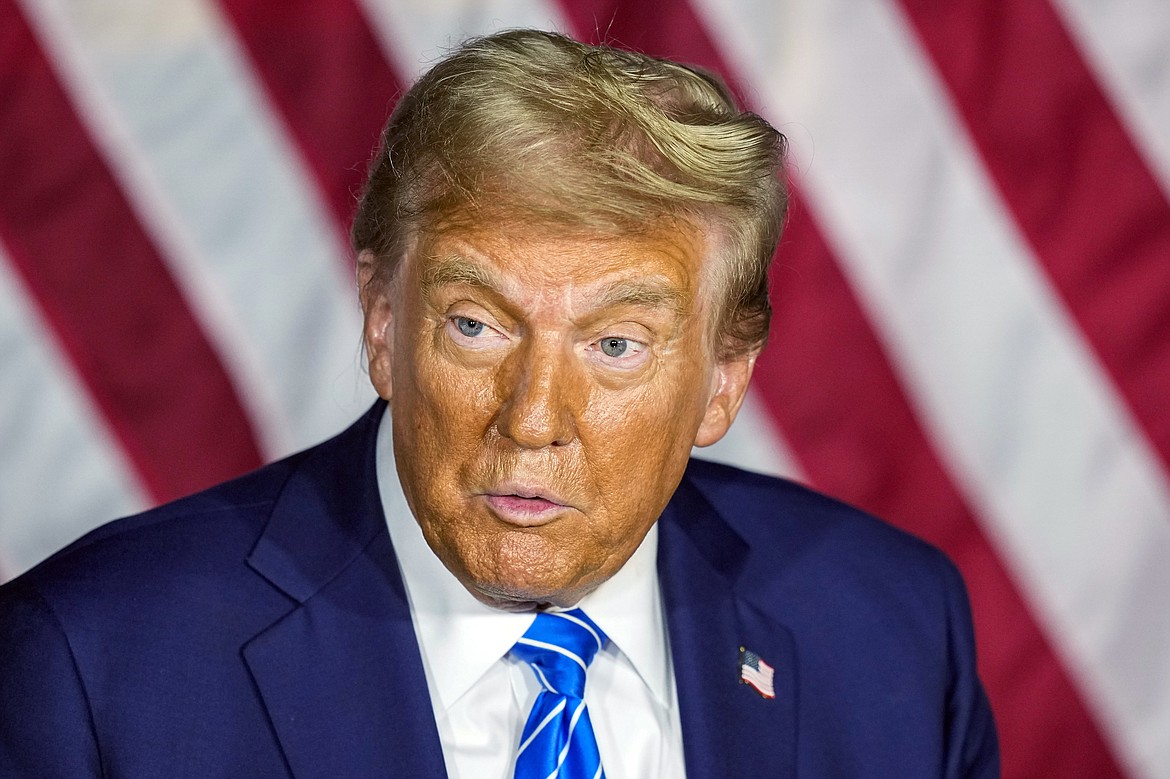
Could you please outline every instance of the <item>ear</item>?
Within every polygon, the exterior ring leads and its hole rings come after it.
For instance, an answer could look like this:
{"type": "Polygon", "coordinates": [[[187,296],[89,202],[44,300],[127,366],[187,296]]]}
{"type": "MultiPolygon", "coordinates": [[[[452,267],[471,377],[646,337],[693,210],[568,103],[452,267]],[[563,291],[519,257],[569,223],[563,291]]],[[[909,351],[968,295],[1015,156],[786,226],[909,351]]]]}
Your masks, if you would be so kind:
{"type": "Polygon", "coordinates": [[[363,336],[368,362],[368,370],[371,381],[379,396],[388,401],[391,396],[392,384],[391,380],[392,370],[393,318],[390,297],[391,290],[376,278],[376,257],[367,249],[359,254],[357,265],[357,277],[359,297],[364,317],[363,336]]]}
{"type": "Polygon", "coordinates": [[[711,392],[702,422],[696,434],[695,446],[702,447],[714,444],[725,435],[735,418],[743,402],[759,351],[754,351],[746,355],[717,363],[712,378],[711,392]]]}

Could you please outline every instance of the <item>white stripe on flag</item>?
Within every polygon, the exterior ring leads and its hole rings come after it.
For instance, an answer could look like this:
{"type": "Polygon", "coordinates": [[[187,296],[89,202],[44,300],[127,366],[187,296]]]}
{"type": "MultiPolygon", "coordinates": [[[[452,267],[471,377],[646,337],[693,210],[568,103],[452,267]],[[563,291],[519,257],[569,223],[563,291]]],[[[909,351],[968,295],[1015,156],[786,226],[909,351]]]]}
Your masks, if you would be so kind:
{"type": "Polygon", "coordinates": [[[761,23],[756,2],[708,2],[701,8],[728,44],[723,48],[775,117],[781,113],[800,119],[792,137],[806,195],[898,362],[908,389],[924,414],[923,420],[1016,572],[1124,757],[1150,777],[1170,762],[1170,698],[1150,696],[1170,674],[1170,494],[1150,449],[1054,297],[999,202],[913,38],[889,3],[840,1],[818,5],[785,5],[774,11],[785,23],[773,29],[761,23]],[[1118,663],[1119,637],[1132,658],[1118,663]]]}
{"type": "Polygon", "coordinates": [[[565,31],[569,29],[557,5],[536,0],[483,0],[479,2],[402,2],[398,0],[358,0],[399,76],[407,86],[451,48],[468,36],[495,32],[512,27],[532,27],[565,31]]]}

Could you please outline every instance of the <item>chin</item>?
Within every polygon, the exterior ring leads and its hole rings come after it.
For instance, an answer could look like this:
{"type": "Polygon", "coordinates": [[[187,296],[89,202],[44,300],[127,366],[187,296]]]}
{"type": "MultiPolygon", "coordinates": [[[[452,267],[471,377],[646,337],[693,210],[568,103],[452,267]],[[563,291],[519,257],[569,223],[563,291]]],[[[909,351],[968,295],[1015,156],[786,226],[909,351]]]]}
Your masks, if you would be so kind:
{"type": "Polygon", "coordinates": [[[567,584],[560,586],[554,583],[546,583],[534,584],[529,576],[513,582],[494,580],[490,582],[477,581],[464,583],[468,590],[480,601],[495,608],[508,611],[527,611],[549,607],[568,608],[576,605],[586,594],[594,589],[596,585],[567,584]]]}

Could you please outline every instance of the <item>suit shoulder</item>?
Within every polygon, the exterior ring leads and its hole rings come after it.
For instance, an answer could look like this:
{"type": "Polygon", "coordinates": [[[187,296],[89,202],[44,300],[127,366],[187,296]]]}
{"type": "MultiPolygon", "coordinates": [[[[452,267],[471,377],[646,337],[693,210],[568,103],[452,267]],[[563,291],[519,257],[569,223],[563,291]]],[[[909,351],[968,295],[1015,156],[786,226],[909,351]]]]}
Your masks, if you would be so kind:
{"type": "Polygon", "coordinates": [[[761,474],[714,462],[692,459],[686,475],[728,522],[738,529],[749,529],[752,536],[766,534],[791,540],[794,535],[841,536],[867,544],[875,543],[925,552],[934,548],[924,541],[856,507],[788,479],[761,474]]]}
{"type": "Polygon", "coordinates": [[[103,588],[115,582],[151,581],[156,583],[187,570],[213,567],[219,558],[231,558],[242,562],[261,531],[269,510],[301,455],[295,455],[229,481],[148,510],[104,524],[71,543],[1,589],[0,594],[19,588],[32,588],[51,601],[54,593],[78,589],[77,582],[90,581],[103,588]]]}
{"type": "Polygon", "coordinates": [[[807,639],[810,635],[833,636],[836,643],[887,642],[893,658],[896,647],[916,647],[923,663],[937,661],[951,627],[969,622],[969,606],[962,578],[949,558],[934,546],[863,511],[793,482],[704,462],[694,462],[687,477],[722,521],[713,524],[738,536],[739,553],[735,574],[736,587],[748,600],[807,639]]]}
{"type": "MultiPolygon", "coordinates": [[[[331,516],[318,502],[348,495],[344,477],[351,475],[355,462],[372,460],[372,441],[386,404],[377,403],[347,429],[332,438],[245,475],[134,516],[116,520],[94,530],[0,589],[0,600],[19,587],[32,588],[54,608],[68,604],[75,611],[119,602],[167,608],[167,599],[210,593],[221,600],[234,586],[253,587],[257,577],[247,561],[267,528],[276,508],[287,503],[290,518],[284,529],[295,536],[302,517],[320,517],[322,529],[333,528],[331,516]]],[[[337,530],[342,557],[351,553],[352,544],[346,542],[353,529],[343,522],[337,530]]],[[[311,549],[313,542],[300,539],[311,549]]]]}
{"type": "Polygon", "coordinates": [[[900,580],[922,584],[926,580],[956,582],[958,573],[949,559],[933,545],[860,509],[792,481],[701,460],[692,460],[686,476],[719,514],[751,548],[750,556],[758,563],[752,567],[761,572],[786,572],[829,582],[834,577],[861,582],[868,580],[900,580]]]}

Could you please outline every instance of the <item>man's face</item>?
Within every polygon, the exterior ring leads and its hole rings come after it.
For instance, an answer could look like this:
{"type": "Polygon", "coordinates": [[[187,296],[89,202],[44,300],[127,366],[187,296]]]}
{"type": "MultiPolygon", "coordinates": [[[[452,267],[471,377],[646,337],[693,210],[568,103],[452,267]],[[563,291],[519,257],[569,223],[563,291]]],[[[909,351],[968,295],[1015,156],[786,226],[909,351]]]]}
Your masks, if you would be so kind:
{"type": "MultiPolygon", "coordinates": [[[[373,384],[391,404],[397,466],[406,497],[432,550],[479,600],[504,608],[529,608],[536,603],[570,606],[618,570],[633,553],[677,487],[692,445],[712,444],[725,433],[743,398],[755,355],[718,363],[714,357],[711,328],[713,292],[706,243],[700,231],[685,225],[638,237],[565,237],[488,225],[420,234],[390,290],[365,295],[365,335],[373,384]]],[[[372,258],[362,257],[361,276],[369,278],[372,258]]]]}

